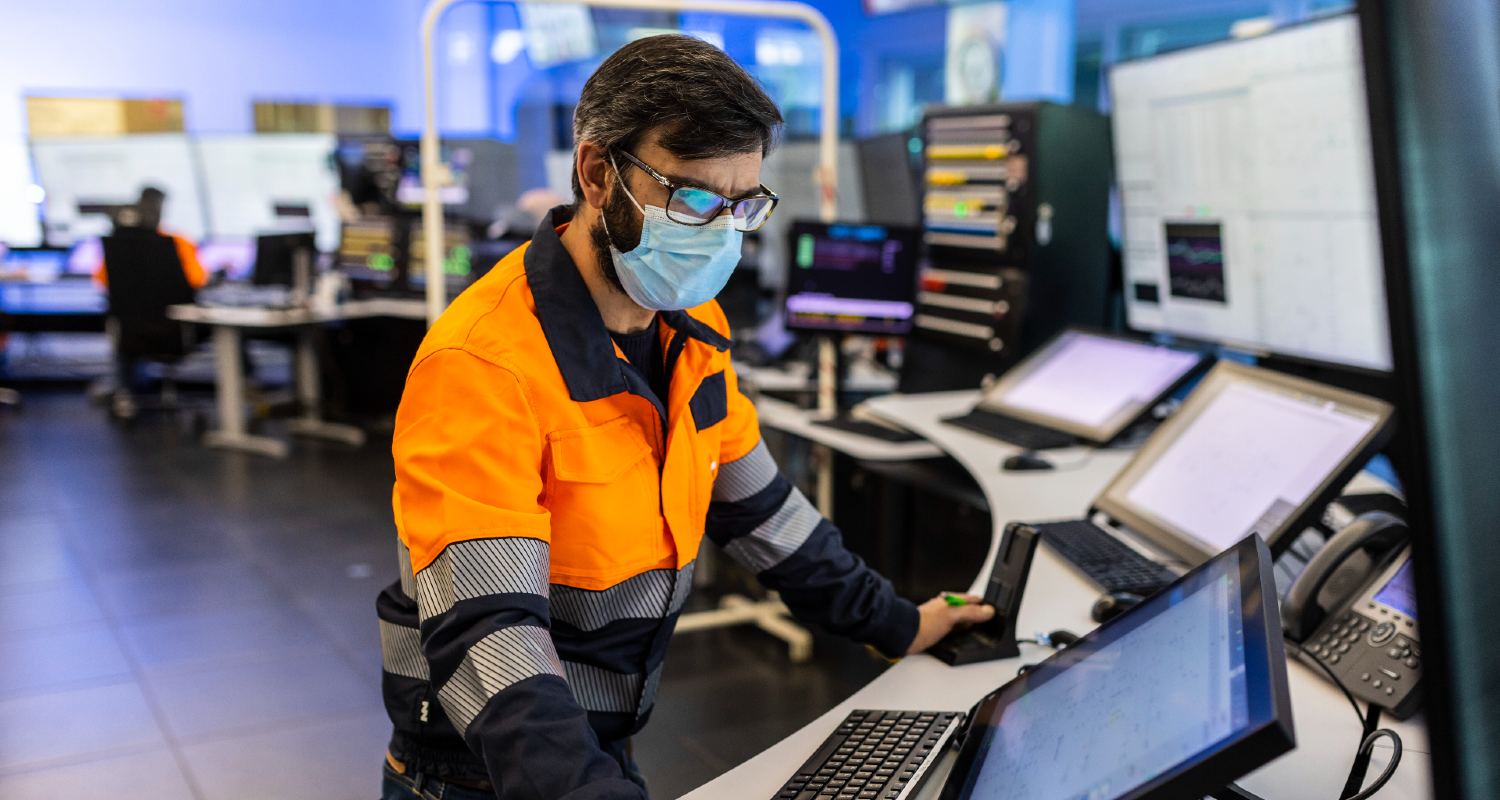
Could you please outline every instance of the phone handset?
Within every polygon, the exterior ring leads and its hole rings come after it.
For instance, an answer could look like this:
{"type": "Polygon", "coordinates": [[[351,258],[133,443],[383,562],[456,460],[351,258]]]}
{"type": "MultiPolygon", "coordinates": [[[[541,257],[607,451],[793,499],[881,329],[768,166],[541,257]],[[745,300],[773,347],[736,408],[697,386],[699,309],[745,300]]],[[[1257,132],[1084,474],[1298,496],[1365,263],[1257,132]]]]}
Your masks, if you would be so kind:
{"type": "Polygon", "coordinates": [[[1287,637],[1295,642],[1304,642],[1317,630],[1325,615],[1343,605],[1376,576],[1375,572],[1395,549],[1406,542],[1410,531],[1403,520],[1385,511],[1367,511],[1357,517],[1335,535],[1314,556],[1292,586],[1281,606],[1282,621],[1287,637]]]}

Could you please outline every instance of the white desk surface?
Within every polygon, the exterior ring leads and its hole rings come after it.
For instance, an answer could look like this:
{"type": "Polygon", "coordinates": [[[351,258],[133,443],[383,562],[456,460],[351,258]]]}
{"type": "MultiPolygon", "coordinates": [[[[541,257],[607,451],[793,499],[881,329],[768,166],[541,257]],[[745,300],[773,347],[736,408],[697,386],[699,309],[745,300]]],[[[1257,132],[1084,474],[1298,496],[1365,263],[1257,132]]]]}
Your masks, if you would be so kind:
{"type": "Polygon", "coordinates": [[[321,324],[345,320],[384,317],[425,320],[425,306],[421,300],[388,298],[349,301],[329,309],[296,308],[290,309],[278,309],[251,307],[205,306],[193,304],[176,305],[168,308],[168,316],[180,321],[222,326],[246,328],[277,328],[321,324]]]}
{"type": "Polygon", "coordinates": [[[890,442],[814,424],[821,416],[814,410],[800,408],[789,402],[762,395],[756,399],[755,403],[762,426],[794,435],[829,447],[855,458],[871,461],[904,461],[938,457],[944,453],[939,447],[925,440],[906,442],[890,442]]]}
{"type": "MultiPolygon", "coordinates": [[[[1005,524],[1013,520],[1035,521],[1077,517],[1131,456],[1130,452],[1075,449],[1048,452],[1060,469],[1042,472],[1001,472],[999,462],[1020,449],[940,422],[939,418],[960,413],[973,405],[979,393],[970,391],[880,398],[870,402],[870,410],[897,420],[941,447],[975,475],[993,511],[994,523],[991,551],[971,589],[982,587],[1005,524]]],[[[987,693],[1014,677],[1020,664],[1042,660],[1051,651],[1023,644],[1021,658],[953,668],[925,655],[905,658],[844,702],[769,749],[686,796],[698,800],[771,797],[853,708],[965,710],[987,693]]],[[[1362,731],[1346,698],[1333,686],[1298,662],[1288,664],[1297,749],[1238,782],[1268,800],[1330,800],[1339,796],[1362,731]]],[[[1037,551],[1017,627],[1022,637],[1063,627],[1081,635],[1094,627],[1088,611],[1099,590],[1044,546],[1037,551]]],[[[1385,720],[1402,738],[1405,752],[1400,768],[1378,798],[1430,799],[1430,749],[1421,717],[1404,723],[1385,720]]],[[[1372,779],[1384,767],[1387,748],[1377,749],[1369,774],[1372,779]]],[[[919,796],[935,796],[938,781],[929,781],[919,796]]]]}
{"type": "MultiPolygon", "coordinates": [[[[741,379],[763,391],[788,392],[812,392],[817,390],[816,377],[809,362],[797,361],[782,365],[767,367],[754,367],[740,363],[735,363],[735,368],[741,379]]],[[[898,379],[896,373],[862,360],[855,360],[850,365],[842,388],[848,392],[871,393],[888,393],[896,390],[898,379]]]]}

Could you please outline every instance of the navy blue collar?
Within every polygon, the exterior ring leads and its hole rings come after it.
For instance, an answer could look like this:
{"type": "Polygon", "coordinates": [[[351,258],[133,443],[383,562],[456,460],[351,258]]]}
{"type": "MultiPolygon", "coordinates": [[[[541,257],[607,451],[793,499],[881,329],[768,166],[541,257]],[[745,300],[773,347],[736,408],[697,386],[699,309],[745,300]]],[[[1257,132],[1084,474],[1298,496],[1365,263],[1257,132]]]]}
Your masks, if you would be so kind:
{"type": "MultiPolygon", "coordinates": [[[[572,210],[565,205],[553,209],[541,223],[524,255],[524,267],[543,331],[572,399],[577,402],[593,401],[631,390],[625,363],[616,356],[613,342],[583,278],[560,240],[556,227],[570,220],[572,210]]],[[[730,340],[684,311],[667,311],[657,314],[661,321],[678,332],[722,351],[729,349],[730,340]]]]}

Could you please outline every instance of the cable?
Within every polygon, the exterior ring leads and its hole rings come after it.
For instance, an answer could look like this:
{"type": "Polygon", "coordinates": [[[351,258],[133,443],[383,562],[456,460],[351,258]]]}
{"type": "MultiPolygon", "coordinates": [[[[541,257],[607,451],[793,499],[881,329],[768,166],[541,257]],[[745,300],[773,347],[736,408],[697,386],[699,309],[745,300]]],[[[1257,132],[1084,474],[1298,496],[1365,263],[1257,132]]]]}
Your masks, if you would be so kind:
{"type": "Polygon", "coordinates": [[[1350,795],[1342,800],[1367,800],[1387,784],[1393,775],[1401,760],[1403,747],[1400,737],[1390,729],[1383,728],[1374,731],[1364,738],[1360,746],[1359,756],[1367,761],[1373,750],[1375,743],[1381,738],[1390,738],[1393,748],[1391,758],[1385,768],[1370,786],[1355,794],[1350,795]]]}
{"type": "Polygon", "coordinates": [[[1343,693],[1348,700],[1362,726],[1366,725],[1366,715],[1360,711],[1358,702],[1352,693],[1338,676],[1333,672],[1329,666],[1308,652],[1299,644],[1293,644],[1296,650],[1306,656],[1306,660],[1311,661],[1324,671],[1329,678],[1343,693]]]}

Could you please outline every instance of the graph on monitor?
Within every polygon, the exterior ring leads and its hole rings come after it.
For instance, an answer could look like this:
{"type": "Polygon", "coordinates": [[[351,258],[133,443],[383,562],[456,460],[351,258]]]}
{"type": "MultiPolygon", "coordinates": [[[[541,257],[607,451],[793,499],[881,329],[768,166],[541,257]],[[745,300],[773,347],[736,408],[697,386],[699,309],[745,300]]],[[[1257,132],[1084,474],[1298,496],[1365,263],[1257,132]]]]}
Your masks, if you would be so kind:
{"type": "Polygon", "coordinates": [[[1376,370],[1389,370],[1390,357],[1365,95],[1357,27],[1352,17],[1339,16],[1251,39],[1216,44],[1117,66],[1110,74],[1123,221],[1126,304],[1130,327],[1216,341],[1241,348],[1376,370]]]}

